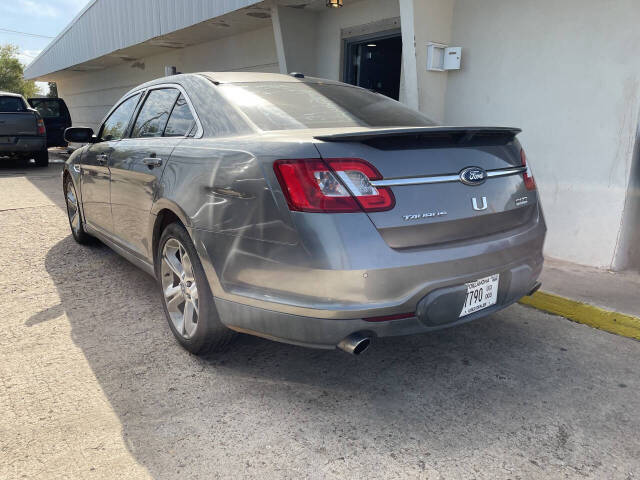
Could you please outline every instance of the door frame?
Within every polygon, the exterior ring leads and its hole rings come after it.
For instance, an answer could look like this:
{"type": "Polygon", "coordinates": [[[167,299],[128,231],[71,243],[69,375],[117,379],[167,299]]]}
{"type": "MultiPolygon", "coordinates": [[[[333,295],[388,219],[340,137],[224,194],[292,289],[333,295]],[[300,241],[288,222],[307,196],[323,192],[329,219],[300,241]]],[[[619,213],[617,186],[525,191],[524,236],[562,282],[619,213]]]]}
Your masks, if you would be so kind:
{"type": "MultiPolygon", "coordinates": [[[[341,76],[341,81],[350,84],[349,78],[352,74],[354,65],[350,55],[351,47],[354,44],[362,43],[368,41],[378,41],[398,37],[401,39],[401,29],[395,29],[382,32],[373,33],[351,37],[343,39],[343,62],[341,76]]],[[[398,82],[402,83],[402,78],[400,78],[398,82]]]]}
{"type": "Polygon", "coordinates": [[[351,65],[349,65],[348,45],[369,40],[380,40],[397,36],[402,37],[400,17],[393,17],[361,25],[354,26],[341,29],[340,67],[339,77],[340,81],[346,82],[347,74],[351,65]]]}

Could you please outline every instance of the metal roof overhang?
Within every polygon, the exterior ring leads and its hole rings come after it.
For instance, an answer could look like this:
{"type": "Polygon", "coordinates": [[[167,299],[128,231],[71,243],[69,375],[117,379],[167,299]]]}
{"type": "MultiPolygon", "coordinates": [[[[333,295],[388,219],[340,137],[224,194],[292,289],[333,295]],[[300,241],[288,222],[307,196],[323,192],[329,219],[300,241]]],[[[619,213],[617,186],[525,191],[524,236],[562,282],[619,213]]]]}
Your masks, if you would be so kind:
{"type": "Polygon", "coordinates": [[[258,0],[91,0],[75,18],[25,69],[25,77],[29,79],[48,80],[50,74],[63,70],[89,71],[101,69],[161,52],[194,44],[270,25],[269,3],[258,0]]]}

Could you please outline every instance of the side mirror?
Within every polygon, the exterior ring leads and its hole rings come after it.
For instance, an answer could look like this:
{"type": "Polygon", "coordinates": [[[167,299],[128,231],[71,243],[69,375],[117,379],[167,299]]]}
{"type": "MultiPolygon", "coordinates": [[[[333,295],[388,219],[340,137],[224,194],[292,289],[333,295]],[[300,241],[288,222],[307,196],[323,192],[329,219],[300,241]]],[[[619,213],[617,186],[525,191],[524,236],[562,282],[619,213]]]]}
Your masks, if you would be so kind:
{"type": "Polygon", "coordinates": [[[95,143],[96,139],[94,135],[94,131],[90,128],[86,127],[70,127],[65,130],[64,134],[64,138],[66,142],[73,143],[95,143]]]}

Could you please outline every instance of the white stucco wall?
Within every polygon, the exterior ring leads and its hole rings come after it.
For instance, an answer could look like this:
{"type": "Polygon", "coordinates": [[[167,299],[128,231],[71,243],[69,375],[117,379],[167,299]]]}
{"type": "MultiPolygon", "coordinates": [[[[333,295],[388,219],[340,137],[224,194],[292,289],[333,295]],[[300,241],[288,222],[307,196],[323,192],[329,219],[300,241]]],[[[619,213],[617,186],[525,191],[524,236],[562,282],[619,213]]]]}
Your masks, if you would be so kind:
{"type": "Polygon", "coordinates": [[[640,107],[640,57],[636,53],[640,47],[640,3],[636,0],[521,0],[514,2],[499,0],[457,0],[454,6],[452,44],[463,47],[463,70],[448,73],[444,121],[452,124],[501,125],[518,126],[524,130],[520,138],[531,161],[539,187],[549,228],[546,253],[550,256],[593,266],[608,267],[612,265],[619,235],[640,107]]]}
{"type": "Polygon", "coordinates": [[[418,83],[419,109],[435,121],[441,123],[445,120],[445,100],[449,74],[445,72],[427,71],[427,47],[429,42],[450,44],[453,16],[453,7],[456,0],[413,0],[415,48],[418,83]]]}
{"type": "Polygon", "coordinates": [[[90,126],[95,129],[105,114],[122,95],[135,86],[152,79],[164,76],[164,66],[175,65],[180,72],[215,71],[252,71],[279,72],[272,27],[269,27],[179,49],[137,60],[114,68],[85,72],[61,72],[55,75],[59,94],[68,103],[74,125],[90,126]]]}
{"type": "Polygon", "coordinates": [[[274,35],[280,35],[282,40],[282,59],[279,58],[280,64],[280,72],[287,74],[293,72],[299,72],[309,76],[316,76],[315,39],[319,13],[309,10],[279,6],[272,8],[272,16],[274,27],[274,35]]]}

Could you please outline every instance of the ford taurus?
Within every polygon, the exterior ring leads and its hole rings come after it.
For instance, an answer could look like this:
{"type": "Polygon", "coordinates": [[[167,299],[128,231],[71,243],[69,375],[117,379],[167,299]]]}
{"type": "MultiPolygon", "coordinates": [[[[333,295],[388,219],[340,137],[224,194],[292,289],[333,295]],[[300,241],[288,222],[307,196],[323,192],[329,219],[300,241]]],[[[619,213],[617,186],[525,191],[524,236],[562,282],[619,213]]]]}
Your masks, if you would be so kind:
{"type": "Polygon", "coordinates": [[[96,133],[84,127],[66,129],[66,141],[87,144],[73,153],[64,167],[63,184],[72,235],[81,244],[95,237],[156,278],[168,324],[179,343],[198,355],[225,346],[236,331],[308,347],[340,348],[355,355],[365,350],[373,337],[415,334],[457,325],[494,313],[536,290],[543,261],[542,250],[546,229],[534,179],[514,128],[437,126],[422,114],[384,96],[343,83],[295,75],[226,72],[177,75],[148,82],[128,92],[107,115],[96,133]]]}

